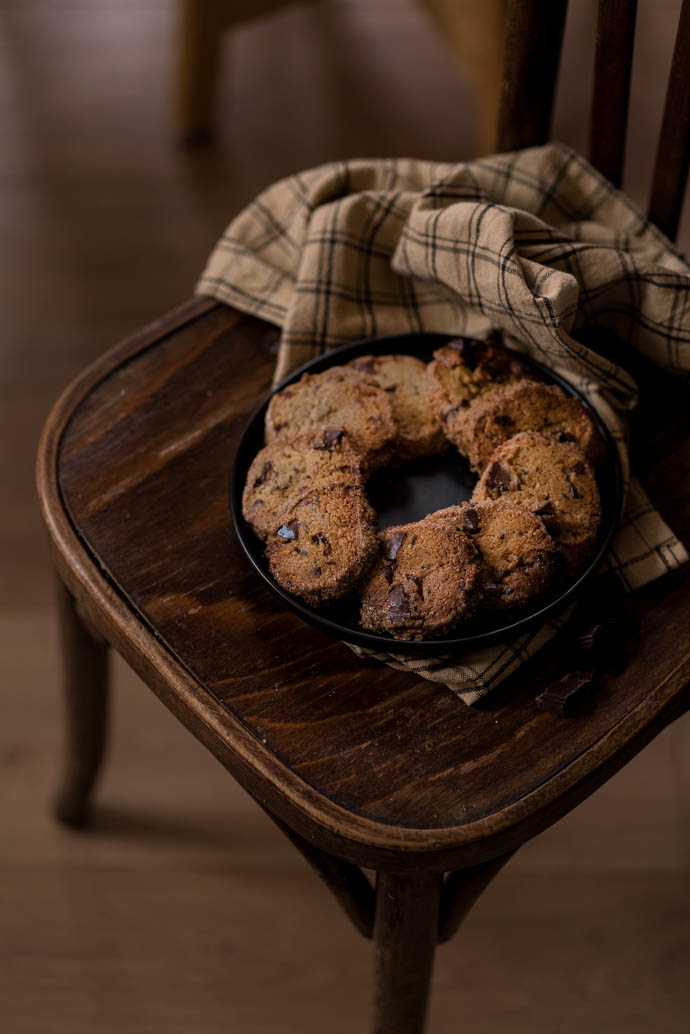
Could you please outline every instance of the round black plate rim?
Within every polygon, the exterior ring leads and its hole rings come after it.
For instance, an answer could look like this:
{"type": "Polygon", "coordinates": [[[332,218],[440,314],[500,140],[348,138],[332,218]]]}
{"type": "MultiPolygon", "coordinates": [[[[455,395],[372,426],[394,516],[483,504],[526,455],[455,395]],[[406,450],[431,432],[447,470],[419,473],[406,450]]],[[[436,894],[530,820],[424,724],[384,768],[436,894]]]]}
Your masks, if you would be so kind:
{"type": "Polygon", "coordinates": [[[318,371],[368,352],[386,354],[396,351],[401,354],[428,355],[444,343],[461,335],[419,332],[366,338],[343,345],[311,360],[296,370],[270,391],[249,419],[238,441],[230,473],[229,498],[232,520],[241,548],[252,566],[267,586],[294,612],[304,620],[341,640],[376,652],[424,656],[460,654],[523,634],[562,611],[568,603],[574,602],[583,586],[593,577],[605,556],[619,522],[623,499],[623,478],[615,443],[607,427],[585,398],[566,380],[529,356],[519,353],[520,359],[539,371],[541,375],[581,401],[597,424],[607,444],[607,465],[611,474],[609,520],[595,553],[578,577],[536,610],[518,617],[507,615],[508,623],[495,628],[462,636],[412,641],[401,640],[341,624],[329,617],[327,610],[316,610],[283,589],[271,577],[258,558],[263,548],[242,517],[242,494],[248,468],[258,449],[247,443],[260,431],[262,436],[265,411],[273,395],[308,372],[318,371]]]}

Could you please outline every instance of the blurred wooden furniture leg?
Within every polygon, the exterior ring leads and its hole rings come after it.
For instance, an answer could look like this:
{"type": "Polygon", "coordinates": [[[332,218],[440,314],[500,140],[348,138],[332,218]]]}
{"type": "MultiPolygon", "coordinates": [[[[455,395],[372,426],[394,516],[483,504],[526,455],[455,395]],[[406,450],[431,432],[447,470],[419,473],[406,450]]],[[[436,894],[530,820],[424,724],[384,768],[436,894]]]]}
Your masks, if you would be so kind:
{"type": "Polygon", "coordinates": [[[210,140],[213,134],[215,117],[214,111],[218,80],[221,37],[224,30],[235,24],[261,15],[286,4],[290,0],[179,0],[178,13],[178,51],[175,89],[176,95],[176,131],[181,142],[189,144],[202,143],[210,140]]]}
{"type": "Polygon", "coordinates": [[[214,102],[217,84],[220,37],[223,22],[222,11],[227,5],[221,0],[180,0],[178,34],[178,64],[176,90],[176,111],[177,131],[183,143],[201,142],[210,138],[212,131],[214,102]]]}
{"type": "Polygon", "coordinates": [[[89,816],[89,798],[100,768],[105,748],[107,724],[108,672],[108,645],[96,632],[89,628],[79,611],[78,605],[61,580],[57,579],[64,690],[66,709],[66,749],[62,781],[55,802],[55,815],[64,823],[73,827],[82,827],[87,824],[89,816]]]}
{"type": "Polygon", "coordinates": [[[397,874],[381,870],[377,875],[376,908],[374,931],[374,1011],[373,1034],[421,1034],[424,1028],[435,949],[438,935],[438,922],[443,876],[437,873],[397,874]]]}

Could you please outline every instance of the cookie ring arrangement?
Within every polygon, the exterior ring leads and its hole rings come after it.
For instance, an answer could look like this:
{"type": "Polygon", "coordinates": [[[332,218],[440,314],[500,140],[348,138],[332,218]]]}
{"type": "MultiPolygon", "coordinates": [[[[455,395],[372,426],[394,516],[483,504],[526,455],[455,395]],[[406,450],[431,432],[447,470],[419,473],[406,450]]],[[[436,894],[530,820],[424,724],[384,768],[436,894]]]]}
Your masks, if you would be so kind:
{"type": "Polygon", "coordinates": [[[289,594],[322,611],[337,600],[358,598],[359,626],[381,638],[410,642],[436,640],[465,627],[478,615],[514,615],[538,604],[546,592],[575,579],[591,559],[600,536],[601,504],[594,470],[608,454],[601,432],[584,404],[537,372],[494,338],[486,341],[459,338],[443,341],[428,364],[410,354],[361,355],[315,374],[308,371],[272,396],[265,413],[265,444],[243,468],[241,506],[243,517],[262,544],[272,579],[289,594]],[[421,462],[454,447],[466,457],[478,478],[471,500],[440,508],[419,520],[376,531],[376,515],[367,499],[366,484],[372,472],[413,460],[421,462]]]}

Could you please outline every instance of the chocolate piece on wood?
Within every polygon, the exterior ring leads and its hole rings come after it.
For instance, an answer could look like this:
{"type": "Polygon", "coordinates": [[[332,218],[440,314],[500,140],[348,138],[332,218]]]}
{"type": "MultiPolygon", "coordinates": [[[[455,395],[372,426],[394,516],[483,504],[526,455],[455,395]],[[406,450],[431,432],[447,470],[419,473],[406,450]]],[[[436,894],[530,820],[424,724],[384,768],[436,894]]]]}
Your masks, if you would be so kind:
{"type": "Polygon", "coordinates": [[[535,704],[538,709],[564,717],[571,717],[583,709],[589,701],[594,687],[593,680],[589,675],[578,672],[572,672],[561,679],[549,685],[546,690],[536,697],[535,704]]]}

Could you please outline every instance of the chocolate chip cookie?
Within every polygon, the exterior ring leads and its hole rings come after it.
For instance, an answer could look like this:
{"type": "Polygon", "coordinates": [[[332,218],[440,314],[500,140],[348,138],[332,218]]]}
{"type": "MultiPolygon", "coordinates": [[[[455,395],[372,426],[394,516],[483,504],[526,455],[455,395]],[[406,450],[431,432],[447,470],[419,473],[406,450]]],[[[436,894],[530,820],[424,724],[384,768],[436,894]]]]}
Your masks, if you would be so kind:
{"type": "Polygon", "coordinates": [[[364,479],[359,454],[353,449],[345,431],[340,428],[323,428],[300,436],[290,443],[276,439],[258,453],[249,469],[242,499],[243,516],[258,537],[264,539],[281,523],[279,518],[292,499],[303,495],[317,483],[346,483],[363,487],[364,479]]]}
{"type": "Polygon", "coordinates": [[[521,432],[503,444],[493,453],[473,493],[473,503],[502,499],[518,503],[540,517],[559,549],[564,570],[568,574],[574,574],[591,555],[595,547],[601,516],[599,492],[591,466],[577,445],[534,432],[521,432]]]}
{"type": "Polygon", "coordinates": [[[434,358],[427,368],[427,379],[433,404],[441,418],[446,437],[464,453],[462,429],[467,408],[475,399],[501,386],[509,385],[524,379],[532,379],[533,375],[530,368],[501,344],[496,335],[485,341],[481,341],[462,337],[455,339],[434,352],[434,358]]]}
{"type": "Polygon", "coordinates": [[[282,515],[280,525],[273,528],[267,542],[266,552],[272,576],[283,588],[316,606],[347,595],[367,570],[377,553],[376,517],[361,487],[340,483],[329,486],[324,484],[314,488],[292,504],[282,515]]]}
{"type": "Polygon", "coordinates": [[[480,608],[484,610],[500,610],[524,605],[545,590],[554,572],[557,549],[542,520],[525,507],[504,499],[493,501],[475,502],[447,508],[433,513],[433,519],[450,523],[470,536],[481,560],[479,591],[481,598],[480,608]]]}
{"type": "Polygon", "coordinates": [[[390,461],[397,463],[442,451],[446,444],[439,417],[432,402],[429,382],[426,376],[426,365],[420,360],[410,355],[384,355],[380,356],[365,356],[352,360],[348,365],[367,376],[380,388],[388,394],[397,430],[390,461]]]}
{"type": "Polygon", "coordinates": [[[388,633],[397,639],[419,639],[441,635],[448,631],[473,610],[477,602],[475,589],[479,576],[479,562],[477,553],[468,535],[454,526],[428,518],[418,522],[389,528],[380,535],[381,555],[369,577],[360,588],[361,606],[360,621],[364,628],[388,633]]]}
{"type": "Polygon", "coordinates": [[[576,443],[595,466],[603,459],[604,447],[599,430],[589,413],[579,400],[568,395],[558,386],[526,381],[497,389],[475,400],[466,411],[462,427],[462,445],[473,469],[481,474],[495,449],[502,443],[522,431],[533,431],[552,436],[558,441],[576,443]]]}
{"type": "Polygon", "coordinates": [[[267,443],[277,440],[292,441],[303,433],[325,427],[344,428],[365,469],[373,470],[388,459],[397,431],[389,395],[358,370],[342,367],[333,367],[314,375],[306,373],[294,384],[289,385],[273,396],[267,409],[265,421],[265,437],[267,443]]]}

